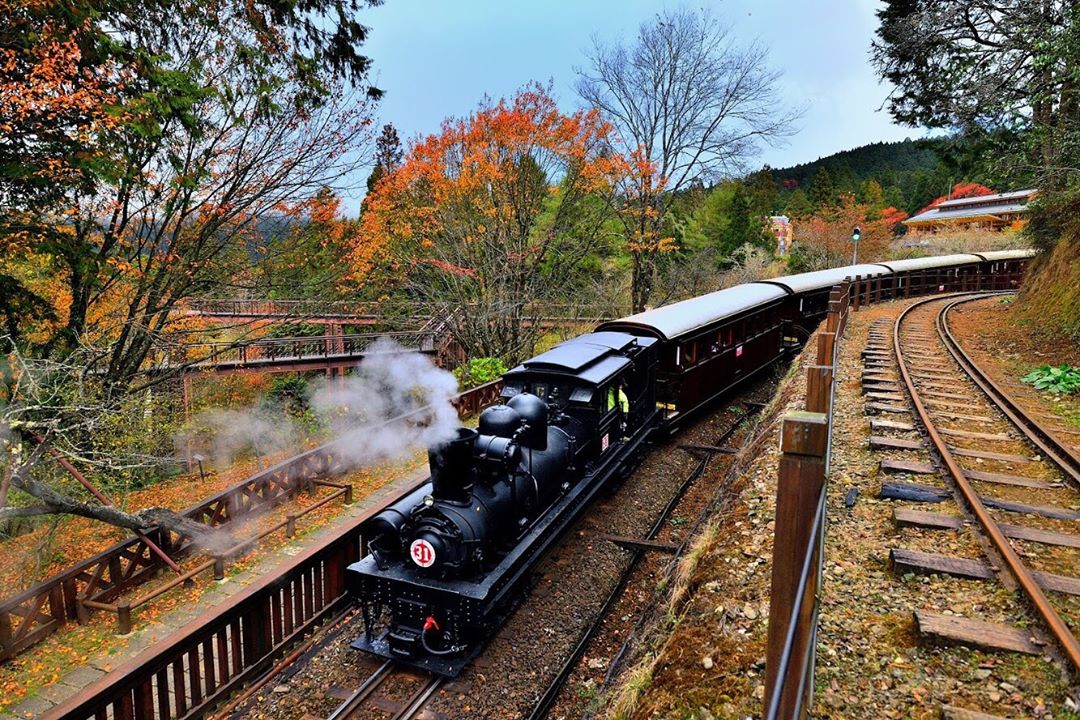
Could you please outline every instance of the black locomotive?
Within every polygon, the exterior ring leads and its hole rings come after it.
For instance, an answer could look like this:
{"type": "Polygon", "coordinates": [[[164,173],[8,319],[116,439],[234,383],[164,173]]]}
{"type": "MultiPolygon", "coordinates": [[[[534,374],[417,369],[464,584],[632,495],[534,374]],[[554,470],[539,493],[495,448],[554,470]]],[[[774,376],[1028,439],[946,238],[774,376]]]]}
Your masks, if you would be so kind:
{"type": "Polygon", "coordinates": [[[773,365],[801,343],[824,314],[829,290],[850,275],[874,278],[883,298],[920,293],[1007,286],[1018,281],[1031,252],[1008,251],[854,266],[742,285],[600,325],[598,331],[567,341],[509,371],[503,378],[502,403],[483,410],[476,430],[460,427],[452,439],[429,450],[430,480],[374,517],[362,528],[369,554],[348,568],[347,582],[363,608],[366,633],[353,646],[448,676],[456,676],[522,599],[535,562],[581,515],[607,483],[625,477],[642,458],[645,439],[655,431],[670,432],[711,401],[773,365]]]}

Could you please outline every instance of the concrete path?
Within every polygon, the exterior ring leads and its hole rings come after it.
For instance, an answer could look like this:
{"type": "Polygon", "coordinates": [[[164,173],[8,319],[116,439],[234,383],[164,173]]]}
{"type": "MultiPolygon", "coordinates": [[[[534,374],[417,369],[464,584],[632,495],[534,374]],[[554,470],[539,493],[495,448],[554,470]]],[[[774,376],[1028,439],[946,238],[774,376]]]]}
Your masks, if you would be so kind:
{"type": "Polygon", "coordinates": [[[281,546],[247,570],[210,585],[195,604],[177,608],[152,623],[139,623],[137,610],[134,617],[134,630],[128,635],[125,647],[90,657],[84,665],[72,668],[57,681],[0,715],[0,720],[34,718],[63,701],[174,631],[182,628],[219,605],[227,604],[232,596],[257,579],[273,573],[290,558],[339,534],[341,528],[371,509],[382,505],[428,475],[427,464],[409,472],[342,510],[334,519],[315,531],[294,539],[281,546]]]}

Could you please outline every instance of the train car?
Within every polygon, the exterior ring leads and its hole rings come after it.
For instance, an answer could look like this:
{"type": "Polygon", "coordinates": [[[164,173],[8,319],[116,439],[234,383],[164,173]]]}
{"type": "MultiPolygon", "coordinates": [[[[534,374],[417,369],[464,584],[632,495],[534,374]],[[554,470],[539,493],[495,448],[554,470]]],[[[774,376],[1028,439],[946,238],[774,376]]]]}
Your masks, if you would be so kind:
{"type": "Polygon", "coordinates": [[[957,254],[953,255],[915,258],[879,263],[890,271],[889,286],[886,297],[905,297],[930,293],[974,289],[979,289],[983,261],[980,256],[973,254],[957,254]]]}
{"type": "Polygon", "coordinates": [[[981,273],[990,279],[988,289],[997,290],[1017,289],[1029,264],[1035,256],[1036,252],[1030,248],[1020,250],[1007,250],[976,253],[983,261],[981,273]]]}
{"type": "Polygon", "coordinates": [[[785,335],[787,347],[800,346],[827,313],[829,297],[832,289],[848,278],[878,278],[888,273],[888,269],[878,264],[861,264],[804,273],[765,280],[753,284],[773,285],[783,289],[790,297],[785,306],[784,319],[787,325],[785,335]]]}
{"type": "Polygon", "coordinates": [[[657,375],[656,397],[667,426],[673,428],[710,401],[773,364],[784,355],[783,330],[785,290],[770,285],[745,284],[600,324],[596,330],[627,333],[660,341],[657,375]]]}
{"type": "Polygon", "coordinates": [[[523,596],[529,572],[539,557],[581,515],[608,481],[626,476],[642,457],[644,440],[658,423],[655,396],[656,339],[601,331],[567,341],[509,371],[504,377],[505,404],[489,407],[480,415],[478,429],[459,428],[455,437],[429,450],[430,481],[376,516],[361,529],[370,553],[346,570],[348,588],[360,599],[366,633],[353,647],[448,676],[456,676],[523,596]]]}

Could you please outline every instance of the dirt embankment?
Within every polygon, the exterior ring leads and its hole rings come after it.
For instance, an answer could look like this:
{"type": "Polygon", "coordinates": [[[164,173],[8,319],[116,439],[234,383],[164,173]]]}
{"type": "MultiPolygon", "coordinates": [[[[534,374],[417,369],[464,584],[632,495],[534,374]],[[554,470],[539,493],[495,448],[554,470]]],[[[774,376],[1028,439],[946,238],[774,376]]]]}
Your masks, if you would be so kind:
{"type": "Polygon", "coordinates": [[[1030,270],[1018,297],[1016,314],[1027,334],[1053,342],[1070,341],[1074,346],[1080,346],[1080,229],[1071,235],[1061,239],[1049,254],[1037,259],[1030,270]]]}
{"type": "MultiPolygon", "coordinates": [[[[869,423],[860,384],[861,354],[874,319],[893,319],[907,303],[897,301],[854,313],[841,348],[831,466],[827,500],[828,524],[813,716],[832,718],[938,718],[946,704],[1012,717],[1073,717],[1062,667],[1041,657],[1008,655],[920,643],[911,616],[918,609],[999,620],[993,609],[1016,604],[1012,593],[980,583],[941,577],[897,577],[888,566],[888,549],[896,545],[979,556],[978,548],[964,546],[965,537],[933,535],[933,531],[897,530],[892,520],[893,503],[877,499],[883,478],[877,468],[882,455],[868,450],[869,423]],[[854,507],[846,507],[845,498],[852,489],[858,490],[854,507]]],[[[689,718],[706,719],[760,717],[763,697],[780,420],[786,412],[804,408],[806,354],[793,367],[767,411],[760,439],[745,450],[725,480],[730,484],[707,529],[684,560],[652,633],[618,686],[607,693],[599,718],[689,718]]]]}

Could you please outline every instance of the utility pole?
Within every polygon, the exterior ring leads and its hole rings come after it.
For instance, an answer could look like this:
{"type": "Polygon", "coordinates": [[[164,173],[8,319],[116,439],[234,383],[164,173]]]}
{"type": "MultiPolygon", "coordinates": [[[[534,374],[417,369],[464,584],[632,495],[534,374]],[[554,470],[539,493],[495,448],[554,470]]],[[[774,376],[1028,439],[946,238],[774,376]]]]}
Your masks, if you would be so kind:
{"type": "Polygon", "coordinates": [[[852,242],[854,246],[853,256],[852,261],[853,266],[857,264],[858,243],[860,239],[861,235],[861,231],[860,227],[856,226],[852,232],[852,242]]]}

